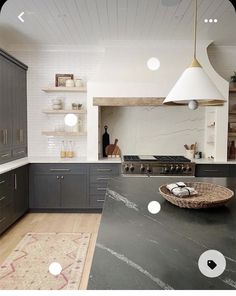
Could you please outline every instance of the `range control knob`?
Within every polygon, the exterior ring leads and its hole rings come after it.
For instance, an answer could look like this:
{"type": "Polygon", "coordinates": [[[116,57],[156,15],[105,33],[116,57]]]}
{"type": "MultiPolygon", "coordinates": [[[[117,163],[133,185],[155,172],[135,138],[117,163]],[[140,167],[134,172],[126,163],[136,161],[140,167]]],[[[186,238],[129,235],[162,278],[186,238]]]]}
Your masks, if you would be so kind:
{"type": "Polygon", "coordinates": [[[167,174],[168,174],[170,170],[169,167],[165,167],[164,169],[164,173],[167,174]]]}
{"type": "Polygon", "coordinates": [[[193,169],[189,166],[187,166],[186,170],[188,171],[186,172],[191,172],[192,170],[193,169]]]}
{"type": "Polygon", "coordinates": [[[172,165],[171,164],[170,171],[172,174],[175,170],[175,167],[172,165]]]}
{"type": "Polygon", "coordinates": [[[180,166],[177,165],[175,168],[176,172],[180,172],[181,169],[180,166]]]}
{"type": "Polygon", "coordinates": [[[152,170],[148,165],[147,167],[147,173],[151,173],[152,171],[152,170]]]}
{"type": "Polygon", "coordinates": [[[127,165],[125,165],[124,168],[127,173],[129,170],[129,166],[127,165]]]}
{"type": "Polygon", "coordinates": [[[145,172],[145,168],[142,163],[140,167],[140,171],[141,173],[145,172]]]}
{"type": "Polygon", "coordinates": [[[134,170],[134,166],[131,164],[129,169],[130,169],[131,172],[135,171],[134,170]]]}
{"type": "Polygon", "coordinates": [[[186,171],[186,167],[184,165],[181,167],[181,171],[184,172],[186,171]]]}

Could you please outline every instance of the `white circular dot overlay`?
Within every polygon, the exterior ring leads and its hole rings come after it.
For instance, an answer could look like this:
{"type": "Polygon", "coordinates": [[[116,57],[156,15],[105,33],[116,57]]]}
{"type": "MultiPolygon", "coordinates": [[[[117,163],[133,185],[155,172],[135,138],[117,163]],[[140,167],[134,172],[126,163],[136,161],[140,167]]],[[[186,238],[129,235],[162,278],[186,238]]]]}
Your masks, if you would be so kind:
{"type": "Polygon", "coordinates": [[[60,274],[62,270],[62,268],[60,264],[56,262],[52,262],[54,263],[51,263],[49,267],[49,271],[52,275],[56,276],[60,274]]]}
{"type": "Polygon", "coordinates": [[[205,19],[204,22],[207,23],[208,23],[208,19],[205,19]]]}
{"type": "Polygon", "coordinates": [[[210,278],[214,278],[218,277],[225,271],[226,265],[226,261],[224,256],[223,255],[223,254],[216,250],[209,250],[205,252],[199,257],[198,264],[199,269],[203,275],[210,278]]]}
{"type": "Polygon", "coordinates": [[[152,214],[156,214],[160,212],[161,208],[161,206],[159,202],[155,201],[151,201],[150,203],[149,201],[148,207],[148,211],[152,214]]]}
{"type": "Polygon", "coordinates": [[[213,19],[209,19],[209,22],[212,23],[213,21],[213,19]]]}
{"type": "Polygon", "coordinates": [[[159,59],[158,59],[154,57],[150,58],[147,62],[147,66],[151,71],[155,71],[159,69],[160,65],[160,63],[159,59]]]}
{"type": "Polygon", "coordinates": [[[217,23],[219,21],[216,19],[214,19],[214,23],[217,23]]]}

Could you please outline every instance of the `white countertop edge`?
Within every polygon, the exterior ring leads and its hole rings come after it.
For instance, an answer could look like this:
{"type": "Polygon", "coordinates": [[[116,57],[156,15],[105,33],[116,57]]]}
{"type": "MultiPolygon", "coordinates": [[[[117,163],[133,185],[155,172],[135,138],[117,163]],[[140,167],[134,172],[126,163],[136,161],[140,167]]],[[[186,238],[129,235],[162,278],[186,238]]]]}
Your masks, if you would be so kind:
{"type": "MultiPolygon", "coordinates": [[[[67,159],[63,159],[56,157],[26,157],[21,159],[13,161],[12,161],[8,163],[0,165],[0,174],[2,174],[28,164],[33,163],[58,163],[62,164],[81,163],[111,163],[121,164],[121,159],[115,159],[111,158],[96,160],[91,160],[86,158],[86,157],[67,159]]],[[[224,161],[218,161],[207,159],[195,159],[192,161],[198,164],[236,164],[236,160],[224,161]]]]}
{"type": "Polygon", "coordinates": [[[4,164],[0,165],[0,174],[2,174],[28,164],[33,163],[58,163],[62,164],[81,163],[115,163],[119,164],[121,163],[121,159],[112,159],[112,158],[97,160],[90,160],[85,157],[68,159],[63,160],[63,159],[56,157],[26,157],[21,159],[12,161],[4,164]]]}
{"type": "Polygon", "coordinates": [[[25,165],[29,164],[29,159],[26,157],[18,160],[13,161],[0,165],[0,174],[2,174],[12,170],[16,169],[25,165]]]}

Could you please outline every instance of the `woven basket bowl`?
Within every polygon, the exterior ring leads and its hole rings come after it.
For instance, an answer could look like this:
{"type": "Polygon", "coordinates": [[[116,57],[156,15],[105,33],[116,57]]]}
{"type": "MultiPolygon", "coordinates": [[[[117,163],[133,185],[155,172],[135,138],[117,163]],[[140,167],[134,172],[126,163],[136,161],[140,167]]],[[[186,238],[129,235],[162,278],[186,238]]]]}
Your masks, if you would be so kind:
{"type": "Polygon", "coordinates": [[[179,207],[184,208],[189,208],[196,209],[216,207],[222,206],[226,203],[234,196],[234,192],[228,188],[210,183],[198,182],[184,182],[189,187],[193,187],[199,194],[189,197],[185,197],[183,198],[177,197],[173,194],[166,188],[166,184],[159,187],[159,191],[162,196],[171,203],[179,207]]]}

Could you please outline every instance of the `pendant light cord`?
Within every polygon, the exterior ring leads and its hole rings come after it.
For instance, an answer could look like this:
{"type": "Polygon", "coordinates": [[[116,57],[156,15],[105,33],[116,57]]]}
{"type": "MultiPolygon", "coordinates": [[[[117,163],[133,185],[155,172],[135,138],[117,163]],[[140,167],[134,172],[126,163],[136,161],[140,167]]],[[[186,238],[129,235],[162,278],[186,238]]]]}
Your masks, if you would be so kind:
{"type": "Polygon", "coordinates": [[[196,47],[197,31],[197,0],[195,0],[195,4],[194,17],[194,59],[196,59],[196,50],[197,52],[196,47]]]}

